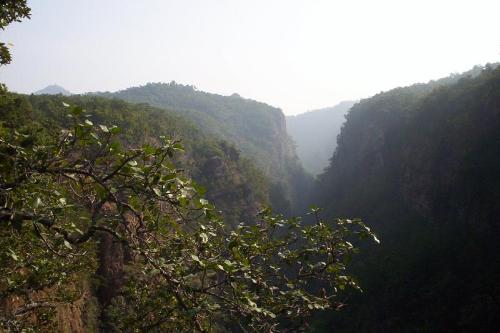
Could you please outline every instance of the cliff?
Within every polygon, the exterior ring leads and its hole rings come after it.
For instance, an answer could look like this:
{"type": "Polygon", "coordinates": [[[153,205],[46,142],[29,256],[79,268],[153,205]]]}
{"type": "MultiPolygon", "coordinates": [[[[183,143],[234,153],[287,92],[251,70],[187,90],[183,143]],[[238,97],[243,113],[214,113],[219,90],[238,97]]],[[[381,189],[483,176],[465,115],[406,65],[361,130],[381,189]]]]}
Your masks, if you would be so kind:
{"type": "Polygon", "coordinates": [[[493,327],[499,308],[500,291],[496,282],[500,277],[499,242],[500,226],[497,222],[500,209],[500,70],[491,65],[479,73],[461,75],[431,83],[395,89],[362,101],[353,107],[347,117],[347,121],[338,139],[338,146],[328,169],[320,178],[316,198],[327,207],[326,213],[337,216],[360,216],[381,236],[382,244],[378,249],[372,248],[356,269],[366,293],[362,299],[353,299],[342,320],[334,316],[323,322],[324,327],[335,326],[339,332],[366,331],[462,331],[487,329],[493,327]]]}

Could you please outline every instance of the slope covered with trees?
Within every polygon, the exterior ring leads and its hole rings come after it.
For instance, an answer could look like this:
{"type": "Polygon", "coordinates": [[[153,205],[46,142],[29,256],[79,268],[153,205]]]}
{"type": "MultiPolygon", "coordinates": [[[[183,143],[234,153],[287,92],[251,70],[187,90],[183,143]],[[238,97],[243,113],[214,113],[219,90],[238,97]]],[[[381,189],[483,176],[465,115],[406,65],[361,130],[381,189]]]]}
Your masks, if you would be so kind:
{"type": "Polygon", "coordinates": [[[356,281],[346,274],[345,259],[356,250],[350,241],[354,232],[363,238],[374,236],[360,220],[318,220],[314,226],[303,226],[299,220],[273,216],[266,210],[257,215],[251,207],[259,194],[259,174],[248,161],[240,160],[237,149],[224,142],[212,141],[179,115],[150,107],[97,97],[29,96],[10,94],[2,90],[0,96],[0,201],[0,243],[6,250],[0,257],[0,270],[5,279],[0,282],[0,327],[9,331],[104,331],[108,332],[139,331],[221,331],[226,330],[277,331],[301,328],[314,309],[328,309],[336,304],[338,288],[357,287],[356,281]],[[216,191],[206,193],[228,210],[223,221],[211,203],[201,196],[203,190],[186,176],[198,176],[216,191]],[[233,215],[250,206],[251,221],[234,225],[233,215]],[[179,139],[185,137],[186,147],[195,153],[176,157],[183,148],[179,139]],[[321,281],[327,290],[309,290],[312,281],[321,281]],[[123,127],[109,124],[109,119],[123,127]]]}
{"type": "Polygon", "coordinates": [[[286,122],[287,130],[294,141],[296,145],[297,154],[301,161],[305,170],[314,175],[321,173],[328,165],[331,157],[336,147],[336,139],[345,120],[345,116],[355,102],[349,101],[344,101],[335,106],[316,110],[309,111],[305,113],[293,116],[286,116],[286,122]]]}
{"type": "MultiPolygon", "coordinates": [[[[241,157],[236,149],[228,143],[205,134],[191,122],[168,110],[161,110],[145,105],[136,105],[118,100],[109,100],[98,97],[75,96],[71,97],[45,95],[41,96],[29,96],[4,93],[2,97],[0,120],[0,128],[27,132],[41,139],[54,132],[45,133],[45,129],[64,128],[70,124],[66,105],[76,105],[87,111],[87,120],[94,123],[118,125],[121,130],[120,138],[124,147],[139,147],[146,144],[157,146],[160,142],[159,136],[167,136],[173,140],[180,140],[189,153],[178,155],[173,161],[177,167],[186,169],[184,174],[195,178],[199,185],[196,189],[205,195],[208,201],[217,205],[217,209],[223,211],[224,221],[228,228],[233,228],[241,222],[251,223],[255,221],[256,215],[268,202],[267,181],[265,176],[248,160],[241,157]],[[204,188],[210,189],[205,194],[204,188]]],[[[94,248],[95,256],[86,261],[82,261],[82,265],[89,264],[84,270],[82,266],[74,268],[79,272],[77,277],[65,282],[74,288],[73,293],[84,295],[74,301],[76,305],[61,305],[57,307],[58,327],[69,327],[73,330],[91,330],[93,326],[99,325],[99,312],[105,309],[123,286],[125,273],[125,263],[124,250],[109,237],[100,238],[100,246],[94,248]],[[91,278],[96,271],[100,282],[92,287],[91,278]]],[[[11,239],[3,235],[4,241],[3,245],[15,251],[11,239]]],[[[32,276],[43,279],[42,271],[32,276]]],[[[3,258],[2,265],[13,258],[3,258]]],[[[15,306],[7,302],[3,307],[15,306]]],[[[12,166],[6,166],[6,172],[12,166]]],[[[38,288],[33,284],[30,288],[38,288]]],[[[72,269],[68,266],[67,273],[72,269]]]]}
{"type": "Polygon", "coordinates": [[[305,174],[297,157],[292,143],[286,131],[285,117],[281,110],[263,103],[243,98],[236,94],[225,96],[199,91],[193,86],[172,83],[152,83],[112,93],[98,93],[102,96],[116,98],[137,103],[147,103],[153,106],[177,111],[191,120],[200,128],[206,132],[234,144],[244,157],[251,158],[270,180],[270,188],[271,202],[274,209],[285,213],[300,212],[305,208],[302,204],[304,195],[309,189],[311,179],[305,174]]]}
{"type": "Polygon", "coordinates": [[[247,221],[269,202],[267,188],[267,179],[254,165],[250,160],[242,157],[234,146],[222,140],[205,133],[189,120],[170,110],[158,109],[144,104],[137,105],[118,100],[111,100],[100,97],[82,96],[65,97],[61,96],[35,96],[13,95],[16,107],[11,110],[3,110],[2,119],[13,124],[30,121],[42,123],[47,127],[56,126],[60,127],[67,124],[64,103],[80,106],[88,112],[90,120],[97,123],[114,124],[122,129],[122,137],[128,146],[136,146],[148,143],[156,143],[160,134],[181,141],[189,153],[179,157],[179,166],[187,169],[188,174],[209,190],[207,197],[226,213],[226,221],[235,225],[242,221],[247,221]]]}
{"type": "MultiPolygon", "coordinates": [[[[292,332],[304,330],[348,332],[429,332],[496,331],[500,306],[500,262],[499,258],[500,170],[500,69],[492,65],[437,81],[400,88],[374,96],[353,106],[339,135],[337,148],[326,171],[320,175],[313,200],[326,207],[327,217],[358,216],[366,220],[382,235],[383,244],[377,248],[358,243],[358,239],[379,240],[360,218],[322,218],[321,209],[312,207],[308,223],[260,209],[267,201],[284,213],[305,203],[308,183],[285,130],[285,118],[279,109],[237,96],[221,96],[197,91],[194,87],[172,84],[153,84],[98,96],[28,96],[10,93],[0,83],[0,249],[0,330],[11,332],[292,332]],[[360,290],[359,279],[365,294],[351,293],[360,290]],[[310,316],[318,316],[311,326],[310,316]]],[[[0,3],[0,29],[31,14],[25,0],[7,0],[0,3]]],[[[0,41],[0,66],[12,61],[8,45],[0,41]]]]}
{"type": "Polygon", "coordinates": [[[383,240],[380,248],[367,251],[354,270],[362,280],[367,282],[363,298],[354,297],[350,302],[351,306],[340,316],[332,316],[321,323],[324,332],[335,326],[338,332],[409,331],[492,331],[497,325],[497,315],[500,310],[500,290],[497,283],[500,278],[499,216],[500,212],[500,70],[493,65],[483,69],[475,68],[470,72],[430,83],[395,89],[361,101],[352,108],[338,140],[338,145],[330,166],[320,178],[316,200],[328,206],[327,211],[334,216],[358,216],[367,220],[377,231],[383,240]]]}

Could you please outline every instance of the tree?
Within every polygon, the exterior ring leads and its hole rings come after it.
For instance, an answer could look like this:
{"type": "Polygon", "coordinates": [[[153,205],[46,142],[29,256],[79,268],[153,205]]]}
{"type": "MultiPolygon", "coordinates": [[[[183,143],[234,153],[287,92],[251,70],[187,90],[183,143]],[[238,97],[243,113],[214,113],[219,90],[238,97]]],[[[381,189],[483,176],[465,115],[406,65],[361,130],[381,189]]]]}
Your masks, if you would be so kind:
{"type": "MultiPolygon", "coordinates": [[[[27,0],[3,0],[0,6],[0,29],[5,30],[6,26],[14,22],[20,22],[24,18],[30,18],[30,9],[27,5],[27,0]]],[[[0,66],[8,64],[12,61],[10,51],[8,47],[4,42],[0,42],[0,66]]]]}
{"type": "Polygon", "coordinates": [[[346,262],[356,249],[350,241],[352,236],[377,238],[360,220],[336,220],[328,222],[319,218],[319,209],[314,209],[315,225],[305,225],[297,218],[288,219],[272,215],[269,210],[262,211],[255,225],[240,225],[234,230],[228,230],[212,205],[199,195],[196,185],[174,166],[172,156],[183,149],[179,142],[162,137],[157,145],[145,145],[139,148],[127,148],[121,144],[118,127],[92,123],[82,108],[67,105],[70,128],[45,130],[35,123],[18,127],[0,126],[0,243],[5,250],[0,257],[0,274],[5,278],[0,283],[0,296],[4,300],[15,296],[23,301],[10,312],[2,314],[3,325],[8,328],[29,326],[32,313],[49,317],[51,309],[78,296],[71,284],[81,274],[94,272],[96,263],[94,251],[98,234],[108,234],[128,252],[126,283],[107,311],[116,330],[159,331],[213,331],[215,327],[236,325],[252,331],[269,331],[294,330],[302,327],[313,310],[338,306],[338,292],[347,287],[360,288],[346,272],[346,262]],[[45,299],[33,300],[30,293],[37,290],[50,290],[45,299]]]}
{"type": "MultiPolygon", "coordinates": [[[[82,276],[94,274],[97,263],[95,252],[99,235],[107,235],[122,246],[128,254],[126,283],[107,309],[110,326],[118,331],[212,331],[221,326],[268,332],[297,330],[306,324],[306,319],[315,309],[326,309],[338,304],[338,293],[347,287],[360,288],[346,272],[346,264],[356,249],[349,240],[353,236],[377,238],[360,220],[335,220],[328,223],[319,217],[319,208],[312,209],[316,224],[304,226],[298,218],[286,219],[281,216],[273,216],[269,210],[261,211],[257,224],[240,226],[229,231],[212,204],[202,197],[196,184],[174,166],[174,153],[184,150],[180,142],[163,137],[156,144],[133,148],[123,145],[118,127],[92,123],[82,107],[66,105],[69,128],[47,127],[28,119],[17,121],[19,106],[2,84],[0,90],[0,105],[5,116],[0,124],[0,247],[5,250],[0,253],[0,302],[10,306],[0,308],[0,326],[7,331],[26,331],[50,326],[56,307],[60,304],[71,302],[81,296],[76,285],[82,276]],[[321,288],[311,288],[312,283],[321,288]]],[[[30,16],[26,1],[8,1],[0,4],[0,28],[30,16]]],[[[0,42],[0,66],[11,62],[10,51],[0,42]]]]}

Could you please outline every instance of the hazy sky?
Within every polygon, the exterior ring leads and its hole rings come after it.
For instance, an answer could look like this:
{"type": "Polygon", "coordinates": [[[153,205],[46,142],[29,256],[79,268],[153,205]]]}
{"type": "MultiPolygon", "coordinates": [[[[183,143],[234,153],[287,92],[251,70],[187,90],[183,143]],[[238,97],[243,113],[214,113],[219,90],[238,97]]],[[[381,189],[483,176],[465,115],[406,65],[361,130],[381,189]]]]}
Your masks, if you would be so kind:
{"type": "Polygon", "coordinates": [[[169,81],[195,85],[198,89],[223,94],[236,92],[245,97],[262,101],[281,108],[289,115],[312,109],[333,105],[342,100],[363,98],[397,86],[425,81],[468,69],[474,65],[500,61],[500,1],[461,1],[457,0],[443,1],[399,1],[239,0],[34,0],[28,2],[32,8],[32,19],[9,26],[5,32],[0,32],[0,40],[13,43],[13,64],[0,68],[0,82],[6,82],[11,90],[28,93],[56,83],[75,93],[91,91],[117,90],[150,82],[169,81]]]}

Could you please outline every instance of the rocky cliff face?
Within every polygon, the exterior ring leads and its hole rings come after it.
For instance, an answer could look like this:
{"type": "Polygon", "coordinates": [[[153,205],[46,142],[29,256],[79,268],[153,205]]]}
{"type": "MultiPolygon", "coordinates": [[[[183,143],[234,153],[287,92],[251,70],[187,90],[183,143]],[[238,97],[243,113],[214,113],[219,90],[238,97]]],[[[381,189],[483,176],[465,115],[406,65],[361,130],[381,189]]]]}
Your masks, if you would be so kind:
{"type": "Polygon", "coordinates": [[[99,332],[99,306],[97,300],[93,294],[93,290],[91,286],[90,281],[86,276],[75,277],[74,282],[65,287],[70,289],[79,296],[71,302],[54,302],[50,301],[53,295],[58,293],[57,287],[47,288],[35,291],[26,291],[29,302],[26,302],[26,297],[21,297],[15,296],[2,300],[0,304],[0,312],[4,318],[18,318],[23,320],[25,326],[21,327],[13,323],[2,323],[4,327],[14,332],[21,331],[29,331],[33,329],[37,331],[44,332],[78,333],[99,332]],[[35,307],[43,310],[39,310],[36,315],[28,310],[35,307]]]}
{"type": "Polygon", "coordinates": [[[375,207],[367,207],[368,202],[377,203],[378,207],[384,206],[387,198],[404,205],[405,209],[429,218],[435,218],[438,213],[463,204],[465,210],[471,203],[463,198],[470,188],[462,188],[466,177],[479,175],[480,171],[488,173],[497,167],[494,156],[497,149],[499,121],[499,97],[496,92],[498,71],[489,69],[477,78],[464,78],[456,83],[436,87],[418,86],[396,89],[361,102],[353,107],[338,141],[338,148],[333,158],[331,166],[323,176],[323,182],[329,189],[327,194],[338,203],[333,205],[341,211],[345,208],[347,213],[356,213],[351,209],[361,207],[361,212],[371,215],[375,207]],[[353,201],[353,193],[357,193],[363,200],[353,201]]]}
{"type": "Polygon", "coordinates": [[[363,331],[407,331],[423,329],[430,331],[466,331],[473,327],[487,330],[495,325],[494,313],[500,311],[496,300],[500,299],[500,292],[494,281],[500,278],[500,250],[497,239],[500,234],[498,219],[500,206],[500,69],[487,68],[477,76],[466,76],[439,84],[418,85],[393,90],[362,101],[352,108],[338,141],[338,148],[326,173],[321,176],[317,198],[327,207],[327,213],[336,216],[360,216],[381,236],[382,243],[379,248],[366,251],[361,265],[356,268],[365,291],[364,297],[354,301],[343,323],[331,322],[340,332],[363,331]]]}

